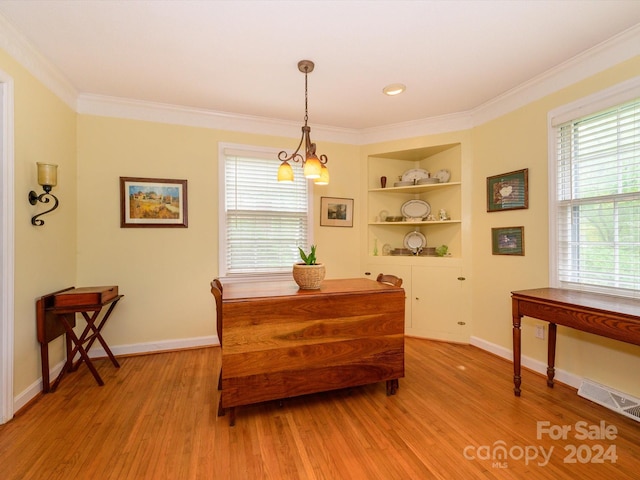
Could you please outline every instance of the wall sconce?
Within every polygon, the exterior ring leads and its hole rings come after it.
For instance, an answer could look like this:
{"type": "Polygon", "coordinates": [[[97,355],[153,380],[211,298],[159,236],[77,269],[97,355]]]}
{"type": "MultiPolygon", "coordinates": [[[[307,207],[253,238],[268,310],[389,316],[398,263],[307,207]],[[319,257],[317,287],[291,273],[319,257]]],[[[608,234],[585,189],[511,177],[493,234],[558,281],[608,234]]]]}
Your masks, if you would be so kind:
{"type": "Polygon", "coordinates": [[[32,217],[31,221],[32,225],[39,226],[44,225],[44,221],[38,218],[41,216],[51,212],[57,208],[59,203],[57,198],[52,194],[50,193],[52,188],[57,185],[57,165],[53,164],[39,163],[37,163],[38,178],[38,182],[43,188],[44,192],[39,195],[34,191],[29,191],[29,203],[36,206],[37,202],[44,203],[49,203],[51,198],[54,200],[54,204],[52,208],[32,217]]]}

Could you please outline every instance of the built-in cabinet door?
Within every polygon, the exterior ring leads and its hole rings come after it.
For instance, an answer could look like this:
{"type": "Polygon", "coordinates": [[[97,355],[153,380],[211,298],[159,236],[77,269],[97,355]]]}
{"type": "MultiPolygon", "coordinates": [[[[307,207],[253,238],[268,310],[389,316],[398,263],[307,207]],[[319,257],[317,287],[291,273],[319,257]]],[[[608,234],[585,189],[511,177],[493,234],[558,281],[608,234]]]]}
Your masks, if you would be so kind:
{"type": "Polygon", "coordinates": [[[365,272],[365,277],[375,280],[380,273],[394,275],[403,279],[403,287],[405,291],[405,332],[411,328],[412,313],[411,308],[412,304],[411,299],[411,288],[412,266],[403,265],[397,265],[389,266],[372,264],[374,265],[369,265],[365,272]]]}
{"type": "Polygon", "coordinates": [[[413,266],[411,280],[411,326],[406,333],[412,335],[428,338],[465,343],[469,343],[469,305],[468,282],[464,276],[460,266],[413,266]]]}

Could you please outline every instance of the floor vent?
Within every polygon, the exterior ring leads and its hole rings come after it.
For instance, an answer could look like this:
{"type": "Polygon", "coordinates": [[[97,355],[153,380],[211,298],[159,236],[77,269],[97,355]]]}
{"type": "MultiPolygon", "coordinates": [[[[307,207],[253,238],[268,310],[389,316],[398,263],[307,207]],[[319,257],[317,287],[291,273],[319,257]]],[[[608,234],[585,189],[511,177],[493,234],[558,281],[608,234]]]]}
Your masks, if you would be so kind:
{"type": "Polygon", "coordinates": [[[582,382],[578,391],[578,395],[619,413],[640,422],[640,400],[629,395],[615,390],[606,386],[598,384],[590,380],[585,379],[582,382]]]}

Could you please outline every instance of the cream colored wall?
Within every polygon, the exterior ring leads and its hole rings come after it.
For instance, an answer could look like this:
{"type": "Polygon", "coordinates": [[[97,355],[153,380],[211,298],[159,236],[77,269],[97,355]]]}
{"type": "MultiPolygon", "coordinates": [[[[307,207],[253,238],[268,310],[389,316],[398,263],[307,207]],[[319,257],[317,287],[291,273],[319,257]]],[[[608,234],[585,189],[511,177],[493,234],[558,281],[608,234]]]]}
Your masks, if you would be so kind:
{"type": "MultiPolygon", "coordinates": [[[[548,172],[547,113],[556,108],[635,76],[640,72],[640,57],[631,60],[485,124],[473,129],[473,182],[472,186],[473,248],[473,336],[511,350],[511,313],[510,292],[515,290],[548,286],[548,172]],[[523,168],[529,168],[529,209],[486,213],[486,177],[523,168]],[[495,256],[491,254],[491,227],[525,226],[525,257],[495,256]]],[[[586,377],[640,397],[640,385],[637,381],[637,372],[640,368],[640,347],[630,345],[559,327],[556,367],[581,377],[586,377]]],[[[526,317],[522,324],[523,354],[546,364],[546,341],[534,338],[534,325],[543,323],[526,317]]]]}
{"type": "MultiPolygon", "coordinates": [[[[14,79],[15,214],[15,272],[14,367],[14,394],[18,395],[37,382],[41,376],[39,344],[36,337],[35,300],[40,296],[75,284],[76,272],[76,114],[2,50],[0,50],[0,68],[14,79]],[[31,206],[28,201],[29,190],[42,191],[37,182],[36,165],[38,161],[58,164],[58,186],[52,190],[60,202],[59,209],[41,218],[46,222],[43,226],[33,226],[30,221],[33,215],[48,209],[50,205],[31,206]]],[[[53,366],[62,360],[64,351],[62,342],[60,338],[50,345],[50,361],[53,366]]]]}
{"type": "MultiPolygon", "coordinates": [[[[117,284],[124,296],[103,334],[111,346],[119,346],[214,335],[214,303],[209,291],[209,281],[218,274],[218,143],[224,142],[284,148],[296,146],[296,140],[130,120],[80,115],[78,121],[79,188],[78,219],[78,285],[117,284]],[[120,228],[119,176],[186,179],[188,183],[188,228],[120,228]]],[[[332,178],[329,186],[314,187],[315,216],[314,227],[319,256],[327,265],[327,278],[353,276],[358,273],[358,228],[319,227],[319,196],[353,197],[352,188],[359,176],[358,149],[353,146],[318,143],[318,151],[328,155],[332,178]]]]}

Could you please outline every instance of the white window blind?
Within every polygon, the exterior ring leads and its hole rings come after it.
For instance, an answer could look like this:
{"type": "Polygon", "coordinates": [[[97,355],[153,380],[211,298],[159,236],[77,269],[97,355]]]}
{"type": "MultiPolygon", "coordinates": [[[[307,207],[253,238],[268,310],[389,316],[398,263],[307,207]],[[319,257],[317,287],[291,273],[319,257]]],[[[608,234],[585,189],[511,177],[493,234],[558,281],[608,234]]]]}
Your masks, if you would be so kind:
{"type": "Polygon", "coordinates": [[[640,98],[604,111],[568,121],[556,126],[556,206],[556,273],[559,286],[636,297],[640,296],[640,98]]]}
{"type": "Polygon", "coordinates": [[[309,186],[299,165],[293,164],[295,179],[293,184],[277,183],[277,171],[280,164],[275,153],[227,148],[224,151],[224,219],[222,241],[222,250],[224,254],[222,276],[290,273],[294,263],[299,260],[298,245],[306,249],[309,242],[310,213],[309,202],[309,186]]]}

